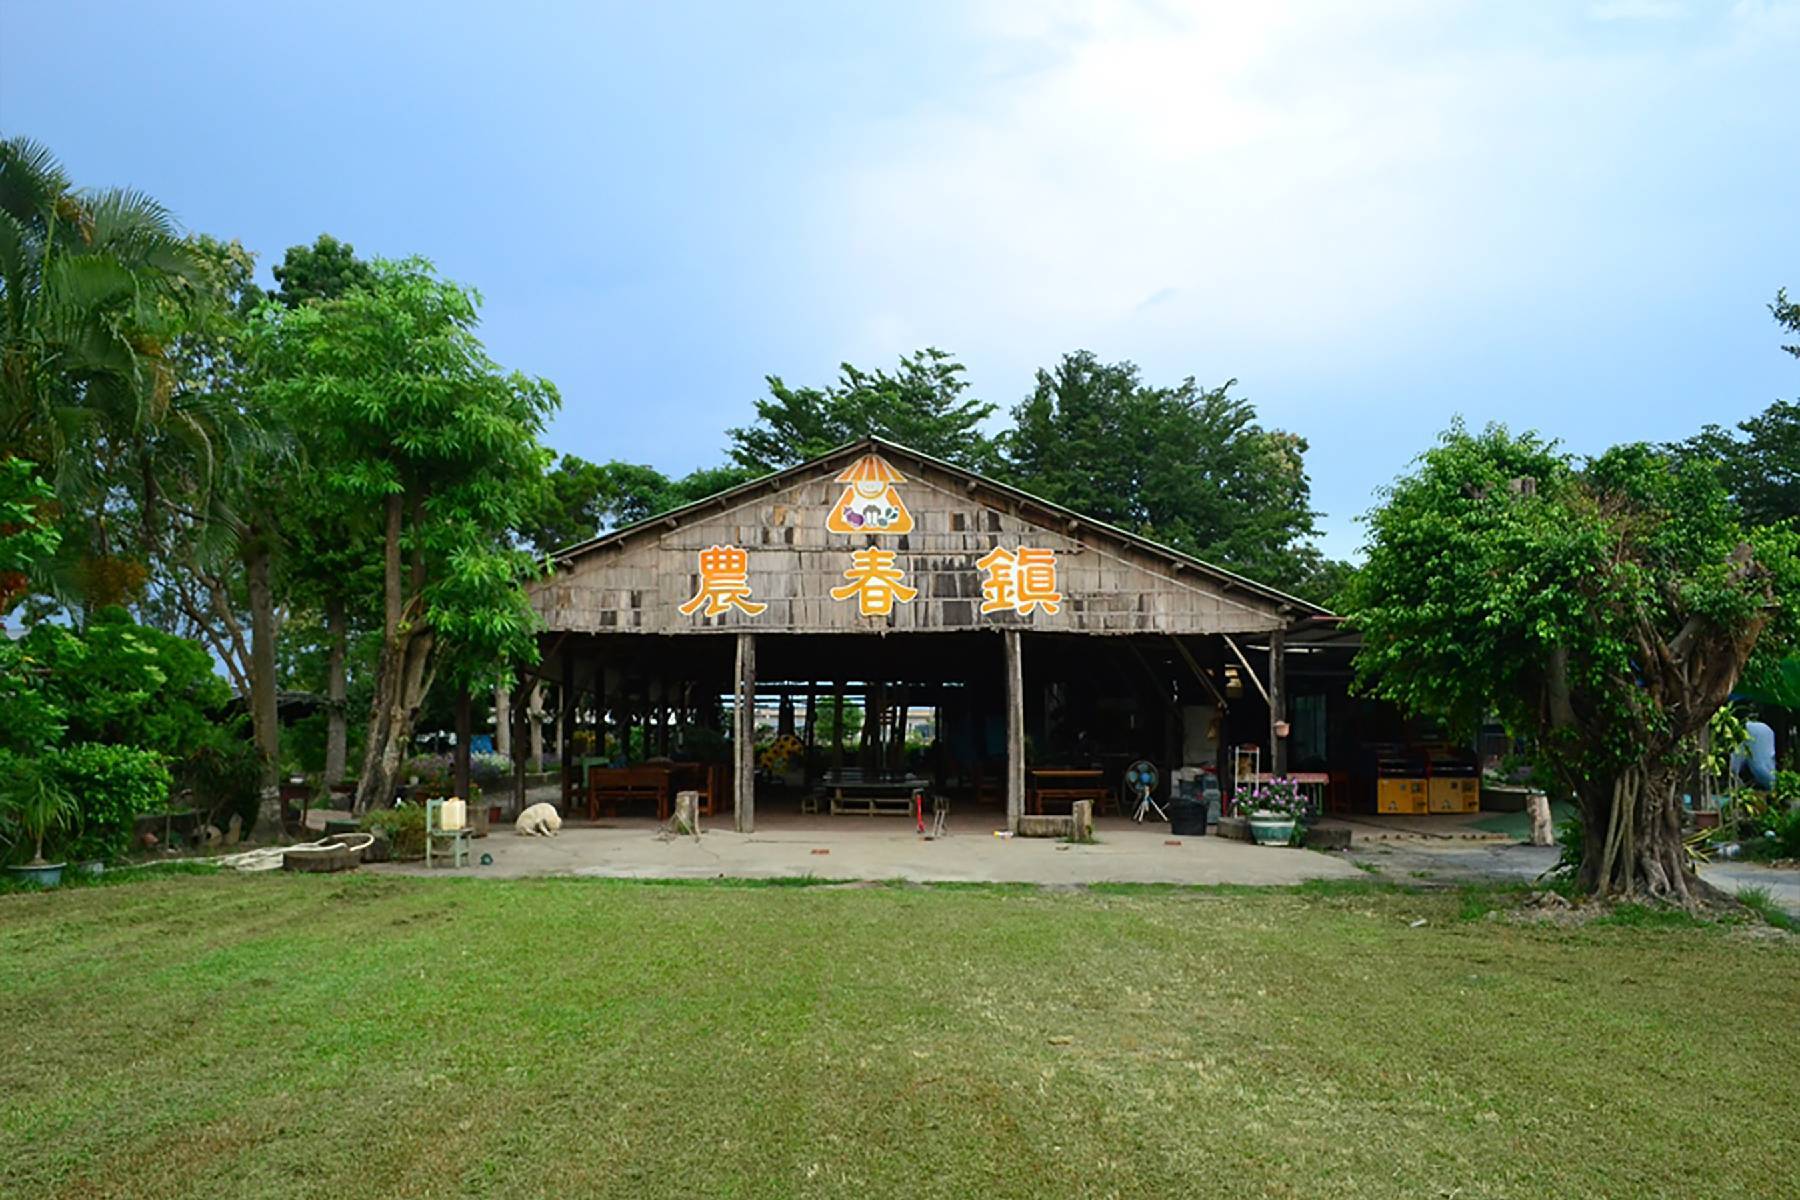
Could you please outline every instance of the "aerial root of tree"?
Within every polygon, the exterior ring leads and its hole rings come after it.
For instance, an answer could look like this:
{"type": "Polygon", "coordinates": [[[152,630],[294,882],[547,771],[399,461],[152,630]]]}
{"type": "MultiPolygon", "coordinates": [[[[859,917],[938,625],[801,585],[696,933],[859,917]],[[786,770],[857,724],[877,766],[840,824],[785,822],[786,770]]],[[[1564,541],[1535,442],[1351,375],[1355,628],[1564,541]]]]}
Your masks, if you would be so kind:
{"type": "Polygon", "coordinates": [[[1650,901],[1695,910],[1707,902],[1724,898],[1722,893],[1699,879],[1682,838],[1677,800],[1678,780],[1670,770],[1635,766],[1622,772],[1602,793],[1605,803],[1585,805],[1590,830],[1601,828],[1600,818],[1604,817],[1604,837],[1589,844],[1583,883],[1600,896],[1616,900],[1650,901]]]}

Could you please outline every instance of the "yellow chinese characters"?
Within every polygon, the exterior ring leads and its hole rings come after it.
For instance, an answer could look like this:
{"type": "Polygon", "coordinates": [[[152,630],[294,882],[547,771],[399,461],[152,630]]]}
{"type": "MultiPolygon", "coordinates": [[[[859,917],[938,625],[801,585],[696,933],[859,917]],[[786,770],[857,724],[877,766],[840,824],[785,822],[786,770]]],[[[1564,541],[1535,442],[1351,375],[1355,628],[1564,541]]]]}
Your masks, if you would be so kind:
{"type": "Polygon", "coordinates": [[[714,545],[698,554],[700,583],[696,594],[688,601],[679,606],[679,612],[689,616],[704,606],[704,616],[713,617],[735,608],[748,616],[756,616],[765,611],[767,604],[750,600],[751,590],[747,577],[747,551],[739,547],[714,545]]]}
{"type": "Polygon", "coordinates": [[[840,601],[856,598],[861,616],[890,615],[896,602],[907,603],[916,597],[918,590],[903,584],[904,572],[894,565],[895,551],[871,547],[852,551],[852,565],[842,573],[849,582],[831,590],[830,595],[840,601]]]}
{"type": "Polygon", "coordinates": [[[1051,549],[1020,546],[1014,552],[997,546],[975,564],[986,574],[982,584],[983,600],[980,611],[984,614],[1007,611],[1029,616],[1041,606],[1047,614],[1059,612],[1062,596],[1057,586],[1055,553],[1051,549]]]}

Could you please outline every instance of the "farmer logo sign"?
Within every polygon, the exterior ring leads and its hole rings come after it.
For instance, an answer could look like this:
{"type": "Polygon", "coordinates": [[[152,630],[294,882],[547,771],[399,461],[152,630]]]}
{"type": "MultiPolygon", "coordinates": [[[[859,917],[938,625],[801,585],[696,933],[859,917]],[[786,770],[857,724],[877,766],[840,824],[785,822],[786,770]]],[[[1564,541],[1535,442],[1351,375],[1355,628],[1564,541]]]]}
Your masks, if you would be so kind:
{"type": "Polygon", "coordinates": [[[894,485],[905,481],[903,476],[878,454],[867,454],[836,477],[836,482],[847,485],[827,520],[828,531],[847,534],[901,535],[914,529],[913,519],[894,485]]]}

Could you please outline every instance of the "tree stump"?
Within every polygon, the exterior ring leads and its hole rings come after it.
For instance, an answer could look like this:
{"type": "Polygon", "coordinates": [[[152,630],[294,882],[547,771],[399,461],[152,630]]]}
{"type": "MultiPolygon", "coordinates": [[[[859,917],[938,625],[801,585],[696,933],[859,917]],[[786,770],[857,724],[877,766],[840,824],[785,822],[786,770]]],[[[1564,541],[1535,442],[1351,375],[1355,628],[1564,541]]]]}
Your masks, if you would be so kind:
{"type": "Polygon", "coordinates": [[[674,820],[674,831],[683,835],[698,835],[700,831],[698,814],[700,793],[695,790],[678,791],[675,799],[674,820]]]}

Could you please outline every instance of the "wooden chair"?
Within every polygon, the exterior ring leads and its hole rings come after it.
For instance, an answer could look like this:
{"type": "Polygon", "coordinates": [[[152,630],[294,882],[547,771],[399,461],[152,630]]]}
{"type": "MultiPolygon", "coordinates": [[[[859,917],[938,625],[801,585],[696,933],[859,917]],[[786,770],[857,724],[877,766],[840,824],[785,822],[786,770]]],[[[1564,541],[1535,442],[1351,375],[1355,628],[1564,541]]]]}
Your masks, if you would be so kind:
{"type": "Polygon", "coordinates": [[[452,867],[462,867],[467,865],[472,830],[466,816],[458,828],[448,829],[443,827],[443,810],[446,800],[442,798],[426,799],[425,820],[425,858],[427,869],[431,867],[434,841],[447,838],[451,844],[452,867]]]}

